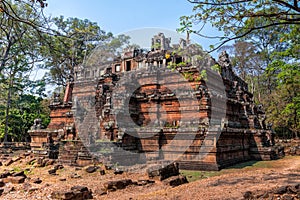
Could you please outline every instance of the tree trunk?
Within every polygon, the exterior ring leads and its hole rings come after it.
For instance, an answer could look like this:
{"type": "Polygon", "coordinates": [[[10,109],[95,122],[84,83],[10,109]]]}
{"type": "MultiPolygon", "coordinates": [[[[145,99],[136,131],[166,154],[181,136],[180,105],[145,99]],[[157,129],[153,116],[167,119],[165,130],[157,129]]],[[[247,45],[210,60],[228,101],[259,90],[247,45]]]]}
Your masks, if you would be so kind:
{"type": "Polygon", "coordinates": [[[13,81],[12,78],[11,78],[8,90],[7,101],[6,110],[5,125],[4,139],[4,143],[8,142],[8,129],[9,117],[11,116],[9,116],[11,101],[11,90],[13,85],[13,81]]]}

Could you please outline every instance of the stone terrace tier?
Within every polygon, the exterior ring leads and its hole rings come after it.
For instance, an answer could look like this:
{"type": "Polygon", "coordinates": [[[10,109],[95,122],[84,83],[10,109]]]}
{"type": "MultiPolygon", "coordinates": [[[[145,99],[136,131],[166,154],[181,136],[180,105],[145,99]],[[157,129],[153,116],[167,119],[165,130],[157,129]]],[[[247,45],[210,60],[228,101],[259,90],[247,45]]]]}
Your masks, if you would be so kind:
{"type": "MultiPolygon", "coordinates": [[[[254,105],[253,96],[248,90],[248,84],[234,73],[226,52],[221,53],[217,62],[193,45],[188,44],[182,40],[178,47],[187,52],[196,52],[196,57],[189,58],[184,55],[179,54],[175,47],[170,47],[170,42],[163,34],[159,34],[152,39],[152,44],[162,42],[149,52],[136,49],[129,49],[120,57],[111,62],[75,68],[75,80],[69,83],[63,102],[52,105],[51,110],[51,122],[48,129],[62,130],[56,138],[57,142],[65,140],[78,140],[82,142],[74,142],[72,147],[71,142],[60,142],[59,159],[65,163],[78,164],[88,163],[94,159],[105,162],[111,162],[125,165],[151,162],[170,161],[177,161],[181,169],[217,170],[236,163],[252,159],[257,160],[268,160],[278,158],[278,150],[274,147],[273,132],[265,123],[266,117],[262,105],[254,105]],[[80,155],[84,155],[83,161],[79,161],[80,155]],[[211,69],[218,68],[217,72],[211,69]]],[[[34,142],[38,134],[38,130],[32,134],[34,142]]]]}

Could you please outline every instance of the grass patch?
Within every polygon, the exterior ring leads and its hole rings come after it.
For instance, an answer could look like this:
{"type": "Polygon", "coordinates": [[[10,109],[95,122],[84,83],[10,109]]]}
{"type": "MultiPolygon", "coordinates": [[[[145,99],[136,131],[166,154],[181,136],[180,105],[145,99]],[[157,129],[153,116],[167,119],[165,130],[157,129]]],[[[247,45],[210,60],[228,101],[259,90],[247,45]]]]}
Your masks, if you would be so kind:
{"type": "Polygon", "coordinates": [[[180,174],[181,174],[187,177],[188,181],[191,182],[215,176],[221,175],[223,173],[220,171],[201,171],[185,170],[180,170],[180,174]]]}
{"type": "Polygon", "coordinates": [[[255,163],[251,166],[255,168],[273,168],[277,166],[273,164],[275,163],[271,161],[260,161],[255,163]]]}
{"type": "Polygon", "coordinates": [[[33,175],[35,173],[33,171],[29,169],[25,169],[24,172],[25,175],[33,175]]]}
{"type": "Polygon", "coordinates": [[[271,160],[273,161],[249,161],[237,164],[224,169],[225,170],[244,169],[250,169],[267,168],[276,168],[280,167],[280,166],[276,160],[271,160]]]}
{"type": "Polygon", "coordinates": [[[191,182],[207,178],[221,175],[240,171],[241,170],[251,170],[267,168],[279,168],[283,166],[277,161],[279,160],[273,160],[271,161],[249,161],[237,164],[221,170],[219,171],[202,171],[184,170],[180,170],[181,174],[187,177],[188,181],[191,182]]]}
{"type": "Polygon", "coordinates": [[[11,170],[14,172],[19,172],[23,170],[19,167],[15,167],[11,170]]]}
{"type": "Polygon", "coordinates": [[[247,167],[251,167],[255,165],[258,161],[246,161],[248,162],[244,162],[233,165],[226,168],[224,169],[242,169],[247,167]]]}

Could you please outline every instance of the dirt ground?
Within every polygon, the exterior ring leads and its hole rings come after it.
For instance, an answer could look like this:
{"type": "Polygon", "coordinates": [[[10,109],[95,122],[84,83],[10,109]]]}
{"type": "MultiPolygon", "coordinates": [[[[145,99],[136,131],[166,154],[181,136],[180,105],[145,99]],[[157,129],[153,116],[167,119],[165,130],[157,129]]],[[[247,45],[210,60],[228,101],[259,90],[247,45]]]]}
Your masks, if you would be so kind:
{"type": "MultiPolygon", "coordinates": [[[[64,166],[65,168],[58,170],[56,175],[49,175],[48,170],[54,167],[50,166],[39,168],[24,164],[27,160],[21,160],[9,166],[0,166],[0,174],[6,170],[11,170],[18,171],[27,169],[30,170],[27,175],[28,179],[22,184],[16,184],[6,183],[5,190],[14,187],[13,191],[3,193],[0,199],[13,199],[24,200],[51,199],[51,193],[54,191],[65,191],[76,185],[86,186],[93,191],[93,199],[175,199],[223,199],[243,199],[243,194],[247,191],[259,192],[268,190],[288,184],[300,183],[300,156],[286,157],[282,159],[273,161],[250,162],[217,172],[213,172],[211,177],[199,176],[192,172],[188,179],[200,179],[189,183],[172,188],[159,181],[143,186],[132,185],[120,190],[103,195],[101,193],[104,183],[111,180],[131,179],[134,181],[148,179],[146,173],[132,173],[127,172],[120,175],[113,174],[113,171],[108,170],[105,175],[100,175],[100,172],[88,173],[83,169],[78,171],[73,167],[64,166]],[[32,183],[33,178],[39,178],[43,181],[41,184],[32,183]],[[76,174],[81,177],[75,178],[70,178],[76,174]]],[[[188,174],[191,173],[184,171],[188,174]]]]}

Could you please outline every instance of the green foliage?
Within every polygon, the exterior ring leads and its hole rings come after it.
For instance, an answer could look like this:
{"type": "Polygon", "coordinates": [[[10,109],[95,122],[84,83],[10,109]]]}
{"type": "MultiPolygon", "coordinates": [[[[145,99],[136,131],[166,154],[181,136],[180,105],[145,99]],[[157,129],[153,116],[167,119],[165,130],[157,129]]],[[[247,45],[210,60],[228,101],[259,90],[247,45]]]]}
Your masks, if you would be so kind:
{"type": "MultiPolygon", "coordinates": [[[[300,56],[300,39],[299,35],[300,29],[299,25],[279,24],[275,26],[269,26],[273,21],[269,18],[261,18],[251,17],[245,19],[240,25],[239,29],[234,30],[228,30],[232,38],[239,38],[232,46],[224,46],[219,50],[226,50],[230,55],[234,71],[247,82],[250,90],[254,95],[254,102],[259,103],[263,103],[266,109],[266,113],[268,117],[268,121],[274,124],[274,130],[280,130],[281,135],[286,135],[291,132],[294,138],[299,136],[300,127],[299,116],[299,109],[300,105],[299,98],[299,75],[300,64],[299,60],[300,56]],[[255,27],[265,27],[258,29],[255,27]]],[[[269,9],[267,4],[266,14],[277,11],[269,9]]],[[[229,21],[228,25],[224,24],[225,28],[232,25],[229,21]]],[[[230,10],[226,12],[232,12],[230,10]]]]}
{"type": "Polygon", "coordinates": [[[156,50],[161,48],[161,44],[160,43],[156,43],[150,47],[152,48],[150,49],[155,49],[156,50]]]}
{"type": "Polygon", "coordinates": [[[24,130],[25,125],[22,120],[22,116],[21,112],[18,108],[18,101],[28,91],[36,92],[38,95],[43,96],[45,85],[38,81],[31,81],[31,73],[35,68],[39,62],[43,61],[43,59],[39,53],[41,41],[41,32],[36,27],[42,27],[45,23],[44,19],[35,7],[22,1],[17,4],[13,4],[14,1],[4,1],[3,4],[7,3],[11,5],[9,8],[12,12],[1,12],[0,15],[1,20],[0,23],[0,86],[1,93],[0,98],[0,105],[3,109],[0,118],[0,136],[4,137],[5,142],[8,135],[12,135],[14,137],[26,137],[19,134],[24,134],[24,130]],[[21,19],[27,19],[24,21],[21,19]],[[18,19],[15,18],[17,15],[18,19]]]}
{"type": "Polygon", "coordinates": [[[192,72],[183,72],[182,74],[186,80],[191,81],[195,80],[194,79],[193,74],[192,72]]]}
{"type": "Polygon", "coordinates": [[[286,128],[287,129],[294,133],[294,137],[299,136],[300,128],[300,67],[300,63],[286,63],[277,60],[273,62],[270,66],[269,70],[275,70],[279,71],[276,77],[277,86],[275,90],[271,92],[270,98],[270,102],[268,106],[268,110],[267,110],[270,114],[270,120],[273,121],[276,127],[286,128]]]}
{"type": "MultiPolygon", "coordinates": [[[[49,103],[41,98],[30,95],[22,95],[17,99],[13,101],[12,100],[12,104],[8,118],[8,135],[16,141],[26,141],[28,138],[28,131],[33,124],[34,123],[34,119],[38,118],[42,118],[42,126],[46,127],[50,121],[49,114],[50,111],[48,107],[49,103]]],[[[3,138],[5,129],[5,121],[6,117],[5,112],[0,112],[0,138],[3,138]]]]}
{"type": "Polygon", "coordinates": [[[300,39],[299,35],[300,27],[295,25],[296,26],[290,26],[288,32],[283,32],[279,34],[280,41],[278,42],[282,44],[282,48],[278,49],[271,54],[272,62],[268,66],[266,70],[266,74],[273,74],[274,89],[266,102],[270,120],[274,122],[275,128],[279,130],[284,133],[292,132],[293,137],[299,137],[300,129],[300,59],[300,53],[299,49],[300,39]]]}
{"type": "Polygon", "coordinates": [[[66,19],[62,16],[56,17],[51,20],[55,26],[55,30],[51,31],[54,33],[44,35],[44,40],[43,45],[40,52],[43,57],[47,58],[44,63],[43,67],[50,70],[50,72],[46,74],[46,79],[48,83],[65,86],[68,79],[73,77],[74,71],[74,67],[82,64],[84,60],[96,46],[100,42],[112,36],[111,32],[107,34],[94,22],[90,22],[88,19],[83,20],[76,18],[68,18],[66,19]]]}
{"type": "Polygon", "coordinates": [[[221,73],[221,66],[218,64],[216,64],[211,67],[212,69],[213,70],[217,72],[221,73]]]}
{"type": "MultiPolygon", "coordinates": [[[[216,38],[220,40],[220,43],[216,46],[210,47],[214,50],[217,49],[228,41],[238,39],[256,31],[271,29],[280,25],[299,24],[299,14],[300,14],[297,1],[284,1],[284,4],[280,1],[261,1],[245,0],[247,1],[229,0],[222,1],[216,0],[196,0],[198,1],[189,0],[189,2],[194,3],[193,14],[187,16],[183,16],[180,18],[181,22],[178,31],[193,33],[205,37],[212,38],[216,38]],[[203,35],[201,31],[205,29],[201,26],[207,24],[209,23],[220,31],[223,31],[224,35],[222,36],[211,36],[203,35]],[[198,28],[196,28],[200,23],[201,30],[194,30],[198,28]],[[263,23],[265,24],[257,23],[259,21],[265,22],[263,23]]],[[[265,33],[261,35],[267,36],[265,33]]]]}
{"type": "Polygon", "coordinates": [[[103,45],[106,46],[107,50],[111,52],[116,56],[121,56],[121,54],[123,50],[123,48],[139,48],[139,46],[135,44],[129,44],[130,37],[122,34],[115,37],[111,37],[106,40],[103,45]]]}
{"type": "Polygon", "coordinates": [[[220,172],[221,171],[200,171],[184,170],[180,170],[180,174],[181,174],[187,177],[188,181],[191,182],[196,181],[201,179],[205,179],[211,177],[218,176],[224,173],[220,172]]]}
{"type": "Polygon", "coordinates": [[[195,80],[200,81],[202,79],[203,80],[207,80],[207,71],[205,70],[201,70],[201,71],[197,79],[195,80]]]}
{"type": "Polygon", "coordinates": [[[12,171],[15,172],[21,172],[23,170],[19,167],[17,166],[13,168],[12,171]]]}

